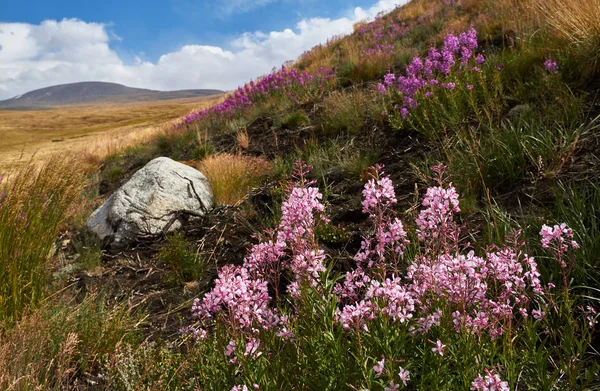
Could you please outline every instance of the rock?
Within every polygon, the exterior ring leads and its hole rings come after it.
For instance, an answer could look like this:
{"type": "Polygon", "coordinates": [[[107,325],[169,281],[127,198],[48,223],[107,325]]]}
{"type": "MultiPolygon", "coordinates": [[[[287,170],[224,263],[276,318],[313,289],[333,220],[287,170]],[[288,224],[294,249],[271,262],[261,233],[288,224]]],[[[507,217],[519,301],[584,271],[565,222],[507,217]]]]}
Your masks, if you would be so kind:
{"type": "Polygon", "coordinates": [[[160,157],[151,161],[138,171],[101,206],[89,217],[86,224],[89,229],[94,232],[103,240],[109,241],[112,247],[124,247],[141,236],[148,235],[154,235],[177,229],[181,226],[181,218],[185,216],[202,216],[215,205],[213,195],[207,179],[203,174],[192,168],[165,157],[160,157]]]}
{"type": "Polygon", "coordinates": [[[523,115],[530,114],[532,111],[530,105],[526,104],[515,105],[511,110],[510,109],[506,116],[509,119],[518,119],[522,117],[523,115]]]}

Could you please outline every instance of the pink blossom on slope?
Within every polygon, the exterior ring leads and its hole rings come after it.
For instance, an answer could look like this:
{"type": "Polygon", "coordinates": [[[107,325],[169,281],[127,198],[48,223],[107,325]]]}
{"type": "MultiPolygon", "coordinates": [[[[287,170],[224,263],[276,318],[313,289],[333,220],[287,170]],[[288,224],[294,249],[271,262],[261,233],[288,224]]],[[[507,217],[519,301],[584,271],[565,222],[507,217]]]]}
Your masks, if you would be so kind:
{"type": "Polygon", "coordinates": [[[458,194],[451,183],[447,190],[442,187],[430,187],[427,191],[422,204],[426,208],[421,211],[416,221],[418,228],[418,235],[420,240],[423,241],[429,238],[436,238],[443,234],[444,230],[453,219],[454,214],[460,212],[458,194]]]}
{"type": "Polygon", "coordinates": [[[410,379],[410,372],[400,367],[399,370],[399,377],[405,387],[407,384],[410,379]]]}
{"type": "Polygon", "coordinates": [[[202,303],[196,298],[192,308],[193,315],[197,318],[204,319],[211,318],[222,310],[227,309],[226,313],[229,322],[244,329],[249,329],[258,324],[264,328],[270,328],[278,322],[278,315],[268,307],[270,299],[266,281],[252,278],[246,268],[229,265],[222,268],[219,272],[213,289],[203,297],[202,303]]]}
{"type": "Polygon", "coordinates": [[[438,354],[441,356],[445,355],[444,354],[444,351],[447,346],[448,345],[443,344],[438,338],[435,344],[435,347],[431,349],[432,351],[433,352],[438,354]]]}
{"type": "Polygon", "coordinates": [[[374,367],[373,369],[376,374],[376,377],[380,377],[383,372],[385,368],[385,358],[384,358],[378,362],[374,367]]]}
{"type": "Polygon", "coordinates": [[[368,327],[366,326],[366,322],[375,318],[374,309],[374,305],[369,301],[362,300],[354,304],[345,305],[342,310],[336,309],[335,319],[342,324],[343,328],[348,330],[357,329],[362,329],[368,332],[368,327]]]}
{"type": "Polygon", "coordinates": [[[548,58],[545,62],[544,64],[547,71],[552,74],[557,74],[559,71],[559,69],[556,61],[550,58],[548,58]]]}
{"type": "Polygon", "coordinates": [[[386,176],[380,179],[370,179],[365,186],[363,192],[363,200],[362,204],[363,208],[363,212],[373,216],[378,207],[387,207],[397,202],[394,189],[393,184],[390,178],[386,176]]]}
{"type": "Polygon", "coordinates": [[[540,233],[542,245],[545,248],[549,248],[553,242],[557,245],[558,249],[562,251],[567,251],[570,247],[574,249],[580,248],[577,242],[573,240],[573,233],[572,229],[568,227],[565,223],[561,223],[563,224],[551,226],[543,225],[540,233]]]}
{"type": "Polygon", "coordinates": [[[478,375],[476,379],[472,383],[471,391],[509,391],[508,382],[501,380],[500,376],[496,373],[492,371],[486,369],[486,373],[485,377],[478,375]]]}

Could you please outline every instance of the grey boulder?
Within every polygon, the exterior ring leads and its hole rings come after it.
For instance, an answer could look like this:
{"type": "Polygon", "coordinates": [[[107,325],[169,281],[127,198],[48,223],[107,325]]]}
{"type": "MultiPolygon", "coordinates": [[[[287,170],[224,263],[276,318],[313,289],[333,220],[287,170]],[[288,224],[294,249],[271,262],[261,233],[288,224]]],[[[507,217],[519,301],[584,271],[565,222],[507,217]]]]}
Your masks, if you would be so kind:
{"type": "Polygon", "coordinates": [[[126,246],[142,236],[155,235],[177,229],[181,226],[181,219],[185,217],[194,216],[200,217],[214,207],[214,198],[208,181],[202,173],[190,167],[165,157],[160,157],[151,161],[138,171],[101,206],[89,217],[86,224],[89,229],[94,232],[103,240],[110,241],[111,246],[116,247],[126,246]]]}

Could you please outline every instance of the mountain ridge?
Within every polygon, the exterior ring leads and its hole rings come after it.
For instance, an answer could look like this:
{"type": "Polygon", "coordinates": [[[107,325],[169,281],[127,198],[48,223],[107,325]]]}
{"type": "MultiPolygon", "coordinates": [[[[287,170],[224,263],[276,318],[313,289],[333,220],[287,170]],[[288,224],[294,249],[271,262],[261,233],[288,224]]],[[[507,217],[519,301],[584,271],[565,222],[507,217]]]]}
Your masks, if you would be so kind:
{"type": "Polygon", "coordinates": [[[223,91],[211,89],[194,89],[170,91],[162,91],[129,87],[121,84],[115,83],[92,81],[56,85],[35,90],[4,100],[0,101],[0,109],[27,109],[44,108],[50,106],[87,103],[102,102],[128,102],[162,100],[167,100],[185,98],[203,97],[223,93],[223,91]]]}

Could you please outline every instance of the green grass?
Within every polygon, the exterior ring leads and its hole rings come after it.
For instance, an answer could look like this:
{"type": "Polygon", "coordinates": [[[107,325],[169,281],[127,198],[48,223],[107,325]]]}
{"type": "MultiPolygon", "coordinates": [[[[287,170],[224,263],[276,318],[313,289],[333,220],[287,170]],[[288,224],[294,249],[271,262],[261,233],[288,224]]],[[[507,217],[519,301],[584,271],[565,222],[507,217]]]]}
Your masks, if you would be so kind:
{"type": "Polygon", "coordinates": [[[54,300],[46,302],[44,306],[29,314],[11,330],[0,335],[0,388],[19,390],[63,390],[71,387],[75,378],[86,372],[90,373],[98,371],[121,343],[140,343],[139,327],[140,317],[132,313],[125,305],[119,304],[108,308],[106,304],[107,297],[103,295],[93,294],[84,298],[79,304],[71,300],[54,300]]]}
{"type": "Polygon", "coordinates": [[[356,90],[350,91],[334,92],[327,97],[323,103],[323,110],[322,121],[324,131],[328,134],[338,134],[344,132],[355,134],[359,133],[365,124],[366,114],[367,97],[362,91],[356,90]]]}
{"type": "Polygon", "coordinates": [[[358,180],[364,172],[365,169],[376,163],[377,159],[377,152],[358,148],[355,144],[352,138],[339,137],[322,142],[314,140],[304,146],[303,149],[297,152],[297,156],[313,167],[311,175],[318,179],[333,177],[348,176],[358,180]]]}
{"type": "Polygon", "coordinates": [[[20,172],[17,178],[0,187],[0,327],[12,324],[19,319],[24,309],[37,304],[44,298],[47,279],[47,262],[59,228],[82,191],[84,180],[83,172],[76,168],[74,161],[54,159],[39,170],[32,166],[20,172]]]}
{"type": "Polygon", "coordinates": [[[181,231],[169,236],[157,256],[158,260],[170,266],[173,271],[174,281],[180,284],[191,281],[197,280],[203,276],[208,270],[208,264],[204,259],[202,254],[195,250],[191,244],[185,238],[181,231]]]}
{"type": "Polygon", "coordinates": [[[285,128],[290,128],[297,127],[308,124],[310,120],[306,113],[302,110],[298,110],[290,113],[286,113],[280,118],[276,121],[276,125],[285,128]]]}

